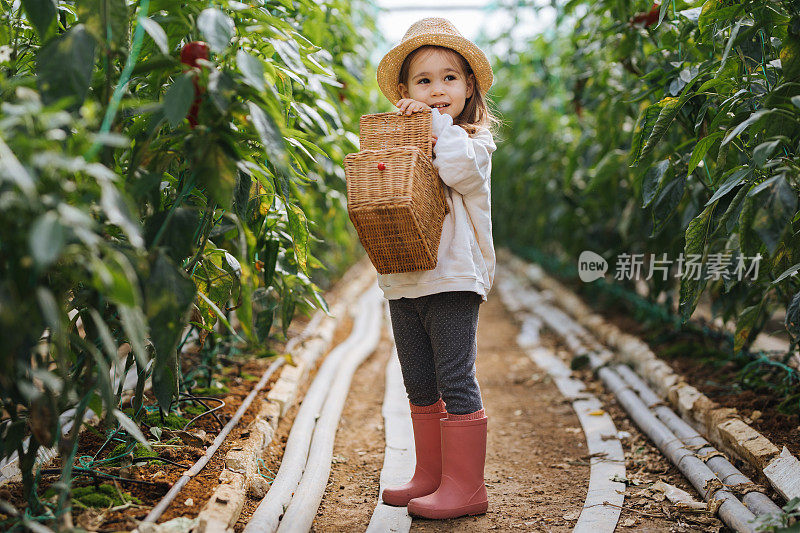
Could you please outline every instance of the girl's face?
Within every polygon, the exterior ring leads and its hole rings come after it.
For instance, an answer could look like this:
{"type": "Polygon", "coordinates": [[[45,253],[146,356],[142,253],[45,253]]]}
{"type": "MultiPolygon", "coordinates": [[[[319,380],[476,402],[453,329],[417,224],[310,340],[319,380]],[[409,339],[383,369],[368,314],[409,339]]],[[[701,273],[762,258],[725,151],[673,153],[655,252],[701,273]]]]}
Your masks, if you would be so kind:
{"type": "Polygon", "coordinates": [[[471,76],[468,80],[458,64],[454,62],[450,54],[439,50],[427,52],[422,52],[416,55],[409,66],[408,86],[400,82],[399,90],[403,98],[410,98],[423,102],[429,106],[438,108],[440,113],[449,115],[455,120],[464,108],[466,100],[472,96],[474,84],[471,76]]]}

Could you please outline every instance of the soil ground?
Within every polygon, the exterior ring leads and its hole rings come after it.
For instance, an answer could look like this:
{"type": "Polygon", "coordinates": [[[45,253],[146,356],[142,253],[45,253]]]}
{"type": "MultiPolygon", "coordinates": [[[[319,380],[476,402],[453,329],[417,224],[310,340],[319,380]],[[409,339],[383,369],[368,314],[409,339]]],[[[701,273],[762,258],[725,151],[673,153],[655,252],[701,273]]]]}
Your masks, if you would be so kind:
{"type": "MultiPolygon", "coordinates": [[[[439,521],[415,519],[411,531],[534,531],[551,532],[572,531],[588,489],[589,461],[584,437],[571,406],[559,393],[545,372],[537,368],[515,342],[520,327],[493,293],[481,308],[479,328],[477,372],[489,424],[485,477],[490,500],[489,510],[486,515],[439,521]]],[[[385,366],[391,353],[391,343],[385,330],[379,347],[361,366],[354,377],[336,437],[331,475],[313,527],[316,532],[365,530],[378,499],[380,470],[383,462],[383,421],[381,409],[384,393],[385,366]]],[[[587,377],[600,394],[619,429],[631,434],[623,442],[630,482],[618,530],[626,531],[725,531],[720,521],[709,517],[688,517],[678,514],[663,497],[649,488],[655,481],[662,480],[685,489],[699,498],[680,474],[635,428],[591,376],[587,377]]],[[[569,358],[565,350],[550,333],[544,332],[543,343],[569,358]]],[[[244,512],[236,531],[241,530],[247,518],[244,512]]],[[[279,459],[271,452],[271,461],[277,466],[279,459]]],[[[256,506],[251,501],[249,512],[256,506]]]]}
{"type": "MultiPolygon", "coordinates": [[[[646,320],[638,320],[618,304],[600,298],[593,307],[609,321],[624,331],[640,338],[649,344],[651,350],[691,384],[723,407],[736,408],[749,424],[779,447],[785,446],[796,456],[800,455],[800,384],[795,383],[787,387],[790,396],[786,396],[778,387],[784,386],[784,372],[777,367],[770,372],[763,366],[754,368],[757,372],[744,379],[744,369],[751,359],[730,357],[728,348],[712,338],[704,337],[692,332],[675,330],[669,326],[648,324],[646,320]]],[[[708,325],[703,321],[697,321],[702,325],[708,325]]]]}
{"type": "MultiPolygon", "coordinates": [[[[572,531],[587,493],[589,474],[589,458],[583,434],[570,404],[561,396],[546,373],[537,367],[516,344],[519,325],[493,292],[479,313],[477,373],[489,422],[485,478],[491,504],[486,515],[441,521],[414,519],[411,531],[530,531],[553,532],[572,531]]],[[[316,532],[364,531],[378,500],[380,470],[383,464],[384,432],[381,409],[384,393],[385,371],[392,347],[386,324],[377,350],[363,363],[354,376],[335,441],[334,457],[330,478],[313,527],[316,532]]],[[[603,403],[623,437],[628,484],[618,531],[727,531],[720,521],[713,517],[681,514],[650,486],[656,481],[666,481],[701,499],[684,478],[633,425],[613,399],[589,372],[579,375],[603,403]]],[[[132,530],[184,470],[168,464],[148,464],[116,471],[118,475],[148,481],[149,485],[121,485],[121,489],[140,498],[141,503],[114,510],[75,510],[75,524],[96,531],[132,530]]],[[[253,407],[204,471],[184,489],[160,521],[177,516],[194,516],[202,508],[216,486],[225,451],[233,445],[255,411],[253,407]]],[[[229,376],[230,391],[223,396],[227,403],[219,416],[224,424],[254,383],[250,376],[260,376],[268,362],[261,360],[250,362],[229,376]]],[[[291,427],[298,410],[298,401],[280,421],[276,435],[263,457],[267,475],[277,472],[291,427]]],[[[202,454],[202,448],[183,447],[163,454],[176,462],[190,464],[202,454]]],[[[572,356],[551,332],[542,331],[541,342],[568,362],[572,356]]],[[[81,437],[81,454],[96,450],[104,439],[88,430],[81,437]]],[[[343,316],[335,332],[331,348],[349,336],[353,320],[343,316]]],[[[644,333],[637,322],[620,311],[611,318],[631,333],[644,333]]],[[[241,532],[259,501],[248,499],[234,531],[241,532]]],[[[211,440],[219,427],[208,415],[197,421],[196,427],[207,431],[211,440]]],[[[302,399],[324,358],[320,358],[302,385],[298,397],[302,399]]],[[[290,334],[297,334],[309,319],[303,318],[294,323],[290,334]]],[[[0,497],[13,495],[15,486],[5,487],[0,497]]],[[[75,486],[91,484],[86,478],[79,478],[75,486]]]]}

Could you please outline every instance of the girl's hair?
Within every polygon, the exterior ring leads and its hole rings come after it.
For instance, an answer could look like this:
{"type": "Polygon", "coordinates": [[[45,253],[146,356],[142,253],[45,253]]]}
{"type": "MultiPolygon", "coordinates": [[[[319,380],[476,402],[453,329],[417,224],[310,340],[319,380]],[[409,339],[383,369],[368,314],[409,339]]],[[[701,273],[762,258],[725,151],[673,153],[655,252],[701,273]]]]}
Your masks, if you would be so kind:
{"type": "Polygon", "coordinates": [[[432,45],[425,45],[416,49],[407,55],[400,69],[398,83],[403,83],[407,88],[410,74],[410,66],[413,60],[419,53],[423,52],[427,55],[436,51],[442,52],[459,67],[467,80],[472,79],[473,85],[473,95],[465,100],[464,110],[453,120],[454,124],[461,126],[470,134],[474,134],[480,128],[486,128],[493,132],[501,122],[493,113],[490,107],[491,101],[482,94],[477,80],[469,63],[461,54],[450,48],[432,45]]]}

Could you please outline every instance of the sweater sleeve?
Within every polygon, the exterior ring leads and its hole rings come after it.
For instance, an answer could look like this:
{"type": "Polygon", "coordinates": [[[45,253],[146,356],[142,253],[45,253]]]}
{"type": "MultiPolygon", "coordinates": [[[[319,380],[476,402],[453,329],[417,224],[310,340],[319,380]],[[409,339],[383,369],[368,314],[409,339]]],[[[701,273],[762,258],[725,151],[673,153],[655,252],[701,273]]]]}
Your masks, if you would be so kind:
{"type": "Polygon", "coordinates": [[[436,109],[432,109],[432,132],[437,138],[436,144],[434,148],[435,158],[432,163],[438,170],[442,181],[462,195],[466,196],[488,186],[491,164],[491,155],[496,149],[491,133],[484,129],[477,132],[472,137],[461,127],[453,124],[451,115],[442,114],[436,109]]]}

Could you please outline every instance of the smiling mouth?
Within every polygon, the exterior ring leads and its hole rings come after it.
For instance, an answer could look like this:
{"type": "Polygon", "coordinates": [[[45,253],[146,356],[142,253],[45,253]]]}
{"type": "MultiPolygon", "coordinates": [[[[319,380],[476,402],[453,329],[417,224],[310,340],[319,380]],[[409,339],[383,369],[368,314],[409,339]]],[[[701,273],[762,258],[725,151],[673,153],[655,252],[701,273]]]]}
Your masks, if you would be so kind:
{"type": "Polygon", "coordinates": [[[430,106],[433,108],[442,108],[447,107],[450,105],[448,104],[437,104],[430,106]]]}

